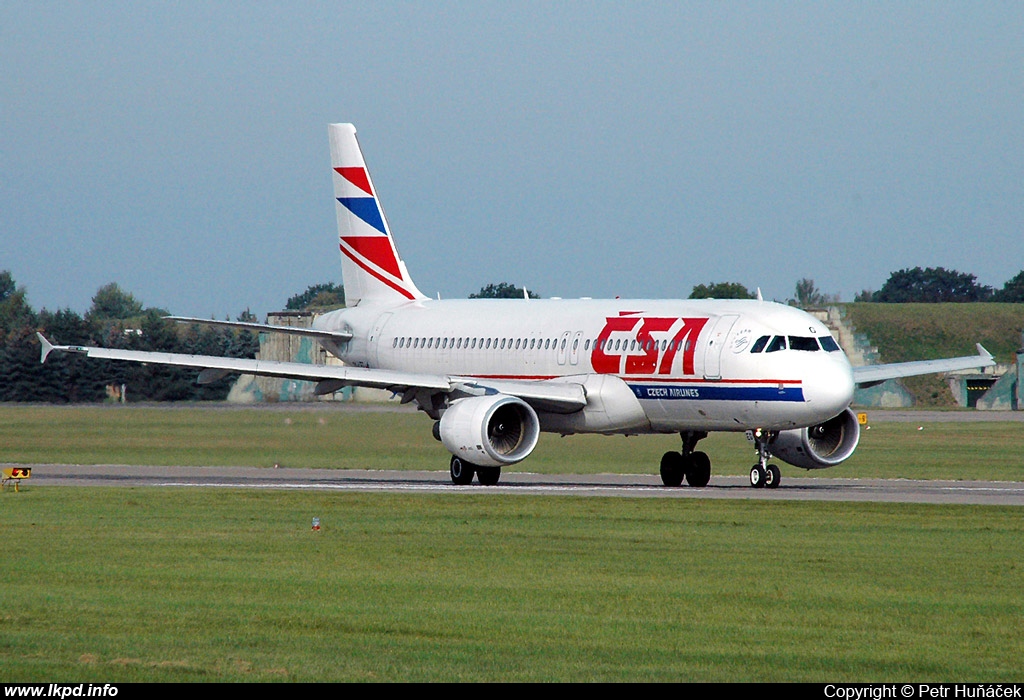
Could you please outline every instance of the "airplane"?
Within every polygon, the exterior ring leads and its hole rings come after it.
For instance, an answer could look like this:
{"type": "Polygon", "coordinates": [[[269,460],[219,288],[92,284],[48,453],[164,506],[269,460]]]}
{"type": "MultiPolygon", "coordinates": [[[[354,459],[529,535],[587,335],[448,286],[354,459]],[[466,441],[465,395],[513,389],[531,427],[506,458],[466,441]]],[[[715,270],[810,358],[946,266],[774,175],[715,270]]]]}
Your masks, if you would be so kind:
{"type": "Polygon", "coordinates": [[[498,484],[502,468],[519,463],[533,452],[541,432],[619,434],[679,433],[682,448],[663,455],[659,470],[664,486],[706,487],[711,477],[711,460],[696,445],[712,431],[743,432],[755,443],[757,460],[750,471],[750,486],[778,488],[782,473],[771,457],[807,470],[832,467],[851,457],[859,441],[859,422],[850,407],[856,386],[870,386],[892,378],[993,366],[993,357],[979,345],[975,356],[854,368],[824,324],[800,309],[758,298],[752,300],[530,299],[489,299],[444,300],[427,298],[416,286],[398,252],[352,124],[330,124],[329,138],[343,282],[348,307],[317,316],[310,329],[173,316],[175,321],[311,336],[344,366],[55,345],[39,333],[43,363],[52,351],[78,353],[97,358],[199,368],[198,383],[207,383],[236,372],[316,382],[315,394],[324,395],[348,386],[384,388],[414,403],[433,420],[433,435],[450,452],[449,475],[453,484],[498,484]]]}

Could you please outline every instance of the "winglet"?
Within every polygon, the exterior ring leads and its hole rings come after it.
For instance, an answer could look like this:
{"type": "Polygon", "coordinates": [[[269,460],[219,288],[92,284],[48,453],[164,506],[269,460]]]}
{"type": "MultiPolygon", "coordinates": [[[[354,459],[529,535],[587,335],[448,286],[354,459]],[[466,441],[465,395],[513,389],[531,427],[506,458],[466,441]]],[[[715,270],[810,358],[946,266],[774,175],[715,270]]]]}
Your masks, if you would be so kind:
{"type": "Polygon", "coordinates": [[[993,360],[994,358],[980,343],[976,343],[976,347],[980,356],[989,360],[993,360]]]}
{"type": "Polygon", "coordinates": [[[37,332],[37,337],[39,338],[41,345],[41,364],[45,362],[48,356],[56,347],[41,334],[42,333],[37,332]]]}

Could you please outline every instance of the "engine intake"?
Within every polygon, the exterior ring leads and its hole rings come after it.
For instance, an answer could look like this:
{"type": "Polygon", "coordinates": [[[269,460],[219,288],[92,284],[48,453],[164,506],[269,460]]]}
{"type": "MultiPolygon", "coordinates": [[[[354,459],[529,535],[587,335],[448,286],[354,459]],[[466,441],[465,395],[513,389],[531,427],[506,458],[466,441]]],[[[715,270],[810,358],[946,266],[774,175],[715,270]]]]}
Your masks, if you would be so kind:
{"type": "Polygon", "coordinates": [[[540,432],[539,420],[533,408],[519,398],[506,395],[496,395],[459,399],[445,410],[438,425],[438,432],[442,443],[453,454],[474,465],[491,467],[513,464],[526,458],[536,446],[540,432]]]}
{"type": "Polygon", "coordinates": [[[806,469],[818,469],[832,467],[844,461],[852,455],[859,441],[860,428],[856,415],[848,407],[844,412],[823,423],[803,429],[784,431],[780,433],[772,445],[771,451],[775,456],[792,465],[806,469]]]}

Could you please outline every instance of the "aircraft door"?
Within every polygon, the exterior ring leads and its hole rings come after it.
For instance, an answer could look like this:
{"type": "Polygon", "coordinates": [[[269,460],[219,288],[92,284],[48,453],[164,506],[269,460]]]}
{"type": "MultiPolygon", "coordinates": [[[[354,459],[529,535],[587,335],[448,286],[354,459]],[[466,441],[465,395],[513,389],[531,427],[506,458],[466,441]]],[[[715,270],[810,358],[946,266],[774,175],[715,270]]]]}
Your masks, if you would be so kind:
{"type": "Polygon", "coordinates": [[[583,331],[577,331],[573,336],[570,347],[570,354],[569,356],[571,365],[577,365],[579,361],[580,350],[581,348],[583,331]]]}
{"type": "Polygon", "coordinates": [[[567,353],[571,331],[566,331],[559,337],[556,357],[558,365],[565,365],[566,363],[567,353]]]}
{"type": "Polygon", "coordinates": [[[729,314],[718,317],[708,339],[705,351],[704,378],[714,380],[721,379],[721,354],[726,344],[727,338],[733,326],[739,317],[737,314],[729,314]]]}
{"type": "Polygon", "coordinates": [[[373,328],[368,339],[369,349],[368,356],[373,358],[375,365],[380,367],[382,343],[379,342],[384,327],[393,314],[389,312],[380,315],[374,324],[373,328]]]}

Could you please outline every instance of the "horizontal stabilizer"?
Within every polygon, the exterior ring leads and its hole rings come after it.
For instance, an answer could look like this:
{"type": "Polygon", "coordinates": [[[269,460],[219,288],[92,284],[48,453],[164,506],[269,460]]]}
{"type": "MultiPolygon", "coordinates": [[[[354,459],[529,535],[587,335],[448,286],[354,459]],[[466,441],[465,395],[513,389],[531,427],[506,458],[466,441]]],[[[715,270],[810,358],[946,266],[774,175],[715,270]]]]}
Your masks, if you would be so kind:
{"type": "Polygon", "coordinates": [[[231,370],[207,368],[201,371],[196,379],[196,383],[200,385],[210,384],[232,374],[231,370]]]}
{"type": "Polygon", "coordinates": [[[190,323],[247,330],[254,332],[270,332],[325,339],[343,342],[351,339],[352,333],[340,331],[327,331],[318,329],[275,325],[236,321],[223,321],[188,317],[169,316],[165,319],[182,323],[190,323]]]}
{"type": "Polygon", "coordinates": [[[977,344],[978,355],[955,358],[853,367],[854,380],[858,388],[867,388],[891,379],[914,376],[990,367],[996,364],[992,355],[979,344],[977,344]]]}

